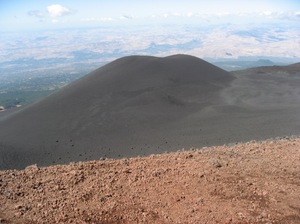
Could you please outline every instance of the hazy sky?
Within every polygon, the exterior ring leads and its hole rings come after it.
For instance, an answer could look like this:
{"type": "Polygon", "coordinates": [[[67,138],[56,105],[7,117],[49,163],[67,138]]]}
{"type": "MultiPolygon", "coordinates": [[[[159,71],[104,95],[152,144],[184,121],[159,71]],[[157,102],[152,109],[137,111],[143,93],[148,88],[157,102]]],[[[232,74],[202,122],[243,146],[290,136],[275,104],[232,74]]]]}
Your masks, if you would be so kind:
{"type": "Polygon", "coordinates": [[[123,25],[148,24],[165,23],[229,23],[258,22],[299,22],[300,18],[300,0],[253,0],[249,1],[239,0],[180,0],[86,0],[59,0],[55,1],[51,0],[0,0],[0,25],[1,31],[13,31],[80,27],[106,26],[123,25]]]}

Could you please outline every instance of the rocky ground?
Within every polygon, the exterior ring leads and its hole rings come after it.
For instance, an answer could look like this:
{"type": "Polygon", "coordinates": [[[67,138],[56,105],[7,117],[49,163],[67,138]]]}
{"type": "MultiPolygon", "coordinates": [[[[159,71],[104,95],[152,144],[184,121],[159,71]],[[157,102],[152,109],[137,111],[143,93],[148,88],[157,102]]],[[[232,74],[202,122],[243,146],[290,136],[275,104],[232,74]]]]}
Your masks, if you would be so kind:
{"type": "Polygon", "coordinates": [[[300,138],[285,138],[260,142],[252,142],[227,146],[213,147],[160,155],[154,155],[143,158],[133,158],[117,160],[104,160],[74,163],[67,165],[60,165],[42,168],[32,165],[21,171],[13,170],[0,171],[0,223],[300,223],[300,138]]]}

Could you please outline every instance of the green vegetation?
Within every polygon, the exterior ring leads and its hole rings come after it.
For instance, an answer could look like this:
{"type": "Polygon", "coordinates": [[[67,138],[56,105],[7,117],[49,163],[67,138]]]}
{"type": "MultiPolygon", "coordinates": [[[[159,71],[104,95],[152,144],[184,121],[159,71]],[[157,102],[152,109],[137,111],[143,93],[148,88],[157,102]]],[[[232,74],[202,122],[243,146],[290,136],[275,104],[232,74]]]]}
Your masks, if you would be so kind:
{"type": "Polygon", "coordinates": [[[19,72],[17,71],[13,74],[0,74],[0,110],[14,108],[14,107],[23,106],[37,101],[43,98],[67,85],[71,82],[79,78],[85,74],[85,72],[77,73],[72,72],[60,74],[60,72],[57,73],[52,69],[45,71],[41,74],[38,72],[31,72],[29,75],[25,72],[19,72]]]}
{"type": "Polygon", "coordinates": [[[14,91],[0,94],[0,107],[2,106],[6,109],[12,108],[17,106],[20,105],[24,105],[37,101],[54,92],[54,90],[50,90],[30,91],[24,91],[18,90],[20,91],[14,91]]]}

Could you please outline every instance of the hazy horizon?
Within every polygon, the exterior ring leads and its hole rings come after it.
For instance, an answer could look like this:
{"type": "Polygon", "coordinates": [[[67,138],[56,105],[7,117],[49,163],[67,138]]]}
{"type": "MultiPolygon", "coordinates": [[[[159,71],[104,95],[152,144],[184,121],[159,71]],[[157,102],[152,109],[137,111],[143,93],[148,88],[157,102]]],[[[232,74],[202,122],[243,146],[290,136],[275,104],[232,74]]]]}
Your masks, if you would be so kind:
{"type": "MultiPolygon", "coordinates": [[[[88,44],[98,44],[92,48],[86,45],[87,50],[98,52],[105,52],[106,44],[102,42],[116,42],[120,45],[107,50],[124,50],[124,45],[129,45],[125,50],[129,51],[143,50],[154,44],[183,45],[177,46],[171,51],[162,51],[161,54],[186,53],[201,57],[219,57],[258,56],[296,57],[300,58],[299,43],[300,32],[298,26],[300,19],[300,3],[295,0],[260,1],[256,0],[249,2],[233,0],[193,1],[126,1],[71,1],[63,0],[54,2],[33,0],[27,1],[10,1],[0,0],[1,49],[0,62],[10,60],[9,50],[15,50],[16,46],[21,47],[29,46],[29,50],[40,46],[39,51],[50,55],[50,50],[40,45],[56,48],[51,39],[62,46],[73,45],[75,50],[76,43],[74,39],[84,41],[88,44]],[[73,29],[101,28],[98,32],[74,33],[73,29]],[[189,43],[194,40],[193,45],[187,50],[184,45],[189,43]],[[210,46],[216,46],[211,50],[215,53],[210,52],[210,46]]],[[[35,52],[24,52],[23,57],[30,53],[35,57],[35,52]]],[[[56,55],[56,57],[68,57],[65,55],[56,55]]],[[[78,46],[77,50],[81,50],[83,46],[78,46]]]]}

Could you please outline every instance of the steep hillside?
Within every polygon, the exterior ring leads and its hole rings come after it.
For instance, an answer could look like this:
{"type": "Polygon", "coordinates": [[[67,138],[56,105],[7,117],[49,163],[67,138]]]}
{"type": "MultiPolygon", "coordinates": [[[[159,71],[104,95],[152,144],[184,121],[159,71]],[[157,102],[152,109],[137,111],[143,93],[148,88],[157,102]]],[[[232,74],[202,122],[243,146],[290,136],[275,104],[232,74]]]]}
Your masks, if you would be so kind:
{"type": "Polygon", "coordinates": [[[146,56],[133,56],[121,58],[102,67],[37,103],[11,113],[6,113],[0,117],[0,169],[21,168],[31,164],[46,165],[66,163],[73,161],[83,161],[103,158],[119,158],[137,156],[141,156],[186,148],[225,144],[239,141],[260,140],[273,137],[300,134],[300,73],[298,65],[262,67],[236,72],[231,74],[198,58],[186,55],[175,55],[163,58],[146,56]]]}
{"type": "MultiPolygon", "coordinates": [[[[90,74],[57,92],[42,101],[27,107],[1,120],[0,139],[0,168],[21,168],[32,163],[37,163],[44,165],[78,160],[95,159],[101,157],[119,157],[137,155],[143,155],[155,152],[162,152],[175,146],[180,141],[172,142],[179,134],[172,131],[174,125],[177,126],[183,119],[200,111],[209,105],[218,103],[220,90],[228,85],[234,78],[228,73],[200,59],[191,56],[181,55],[176,55],[164,58],[141,56],[134,56],[122,58],[96,70],[90,74]]],[[[186,134],[182,128],[182,134],[186,134]]]]}

